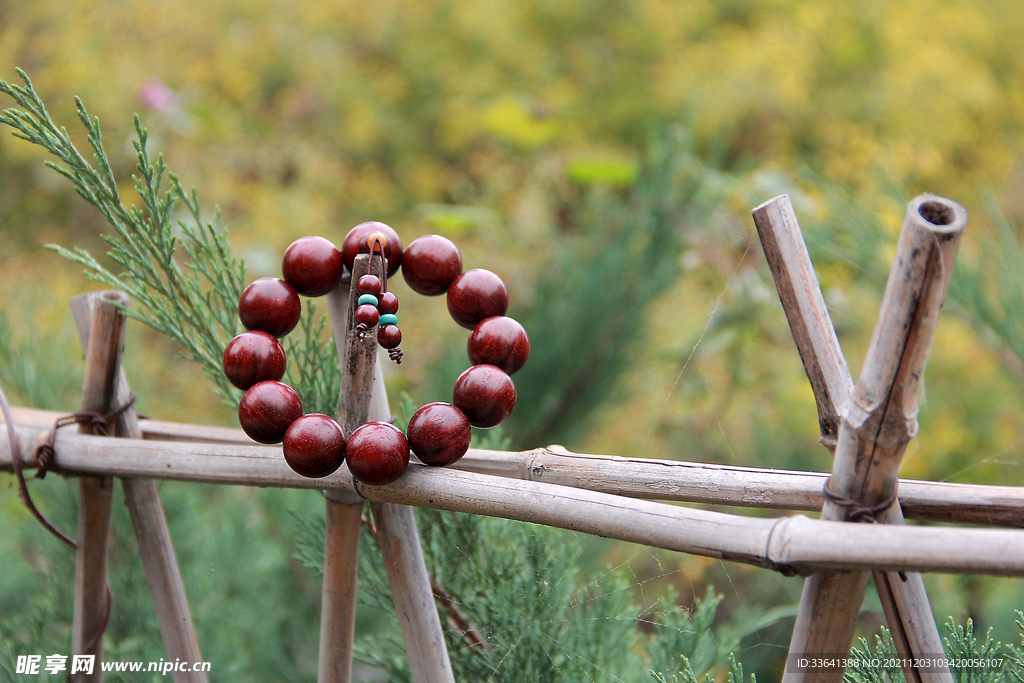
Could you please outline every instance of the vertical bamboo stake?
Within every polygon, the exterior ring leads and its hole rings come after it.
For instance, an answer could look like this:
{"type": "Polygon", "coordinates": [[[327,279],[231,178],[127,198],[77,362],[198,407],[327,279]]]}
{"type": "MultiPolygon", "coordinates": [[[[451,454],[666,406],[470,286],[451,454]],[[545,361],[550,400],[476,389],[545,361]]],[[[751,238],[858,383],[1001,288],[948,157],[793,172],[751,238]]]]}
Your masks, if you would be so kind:
{"type": "MultiPolygon", "coordinates": [[[[873,577],[896,648],[902,658],[902,668],[907,683],[953,683],[952,674],[947,667],[921,671],[914,661],[929,658],[928,655],[941,655],[944,651],[942,639],[937,627],[924,584],[922,575],[918,572],[888,572],[874,571],[873,577]]],[[[901,525],[905,524],[898,502],[879,520],[887,524],[901,525]]]]}
{"type": "MultiPolygon", "coordinates": [[[[786,195],[781,195],[754,209],[753,216],[789,322],[818,404],[823,444],[834,450],[839,416],[843,411],[835,404],[840,398],[843,405],[853,386],[802,238],[794,210],[786,195]]],[[[922,681],[922,674],[913,663],[915,658],[942,652],[942,644],[920,573],[874,573],[875,582],[897,650],[903,659],[905,678],[911,683],[922,681]]],[[[884,517],[885,523],[904,524],[898,500],[884,517]]],[[[930,674],[930,681],[952,681],[949,670],[930,674]]]]}
{"type": "MultiPolygon", "coordinates": [[[[156,485],[152,479],[121,479],[127,505],[139,547],[140,556],[153,600],[168,660],[179,659],[186,662],[201,662],[202,658],[175,552],[156,485]]],[[[99,293],[95,292],[75,297],[70,302],[80,341],[86,351],[90,342],[94,311],[108,294],[117,295],[117,300],[126,305],[129,299],[120,292],[99,293]]],[[[142,439],[137,413],[130,407],[118,417],[116,423],[116,436],[142,439]]],[[[119,368],[113,406],[120,406],[129,400],[131,393],[123,368],[119,368]]],[[[171,674],[175,683],[207,683],[206,672],[177,671],[171,674]]]]}
{"type": "MultiPolygon", "coordinates": [[[[92,674],[77,672],[71,679],[77,683],[100,683],[103,678],[101,665],[103,650],[102,636],[108,608],[108,593],[106,583],[110,509],[113,483],[111,477],[80,477],[72,642],[73,654],[94,654],[96,659],[92,674]]],[[[97,301],[87,351],[82,396],[82,410],[102,414],[109,413],[115,399],[118,374],[124,345],[125,318],[111,303],[127,301],[125,296],[107,292],[97,301]]],[[[83,425],[79,431],[90,432],[83,425]]]]}
{"type": "Polygon", "coordinates": [[[781,195],[755,208],[752,213],[784,310],[813,391],[818,409],[822,444],[834,453],[842,411],[853,387],[847,362],[843,354],[827,309],[792,206],[787,195],[781,195]]]}
{"type": "MultiPolygon", "coordinates": [[[[966,220],[966,212],[955,202],[928,195],[917,196],[908,206],[894,264],[862,375],[854,388],[840,426],[830,488],[839,495],[870,507],[894,498],[899,463],[909,441],[917,434],[917,397],[922,373],[932,342],[966,220]]],[[[834,572],[814,575],[807,580],[790,647],[790,660],[802,655],[843,656],[849,649],[867,578],[866,572],[834,572]]],[[[840,668],[817,672],[787,671],[784,681],[840,682],[844,674],[840,668]]],[[[847,510],[827,498],[822,513],[822,520],[846,520],[847,510]]],[[[920,672],[921,680],[944,680],[928,673],[920,672]]]]}
{"type": "MultiPolygon", "coordinates": [[[[438,614],[425,565],[412,508],[388,504],[372,504],[372,509],[379,532],[379,540],[414,681],[418,683],[455,683],[438,614]]],[[[370,335],[359,341],[349,332],[353,329],[357,295],[353,294],[358,279],[368,272],[383,277],[386,264],[381,257],[358,256],[353,264],[349,296],[343,311],[339,306],[340,300],[330,301],[332,324],[342,363],[342,388],[339,416],[348,435],[366,421],[390,421],[391,415],[385,391],[376,340],[370,335]]]]}
{"type": "MultiPolygon", "coordinates": [[[[318,683],[349,683],[352,675],[352,661],[355,625],[359,545],[363,499],[336,491],[325,490],[325,539],[318,668],[318,683]]],[[[329,316],[342,370],[342,386],[339,398],[337,417],[347,436],[352,434],[350,414],[355,409],[349,401],[352,396],[345,383],[350,365],[349,330],[353,328],[352,313],[349,305],[351,292],[359,278],[354,277],[349,285],[342,283],[326,295],[329,316]]],[[[366,272],[365,258],[363,260],[362,273],[366,272]]]]}
{"type": "MultiPolygon", "coordinates": [[[[840,416],[853,384],[832,325],[792,206],[787,195],[781,195],[754,209],[753,216],[789,322],[817,401],[822,443],[834,452],[840,416]]],[[[894,573],[874,572],[875,584],[898,652],[902,658],[905,677],[909,683],[921,683],[923,675],[913,663],[916,658],[942,652],[942,643],[920,573],[894,573]]],[[[898,500],[884,518],[887,523],[904,524],[898,500]]],[[[952,682],[949,670],[929,675],[929,681],[952,682]]]]}

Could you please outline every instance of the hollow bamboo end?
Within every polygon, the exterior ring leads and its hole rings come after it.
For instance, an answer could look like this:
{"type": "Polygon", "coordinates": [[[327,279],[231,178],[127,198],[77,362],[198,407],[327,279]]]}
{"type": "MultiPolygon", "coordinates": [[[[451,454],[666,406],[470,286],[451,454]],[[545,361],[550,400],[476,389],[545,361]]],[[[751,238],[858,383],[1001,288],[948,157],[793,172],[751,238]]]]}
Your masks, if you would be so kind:
{"type": "Polygon", "coordinates": [[[916,197],[908,204],[905,222],[912,222],[921,228],[935,233],[950,234],[962,231],[967,223],[967,213],[963,206],[949,199],[928,193],[916,197]]]}

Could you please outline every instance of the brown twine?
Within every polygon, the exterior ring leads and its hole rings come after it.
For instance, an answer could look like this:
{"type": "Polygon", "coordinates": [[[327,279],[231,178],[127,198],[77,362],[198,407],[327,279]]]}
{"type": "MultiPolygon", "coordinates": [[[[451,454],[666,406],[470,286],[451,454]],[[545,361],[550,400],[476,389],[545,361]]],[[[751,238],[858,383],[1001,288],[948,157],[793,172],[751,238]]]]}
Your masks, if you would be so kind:
{"type": "Polygon", "coordinates": [[[107,436],[110,425],[135,403],[136,395],[132,392],[126,402],[105,415],[89,411],[81,411],[55,419],[54,428],[49,432],[46,442],[37,447],[34,457],[38,466],[35,478],[44,479],[56,456],[54,448],[56,432],[61,427],[76,423],[87,427],[93,435],[107,436]]]}
{"type": "MultiPolygon", "coordinates": [[[[87,426],[93,434],[106,436],[110,425],[134,403],[136,397],[133,392],[125,403],[105,415],[89,411],[82,411],[58,418],[48,436],[46,442],[38,447],[34,456],[38,466],[36,478],[42,479],[55,460],[54,444],[56,431],[61,427],[75,423],[87,426]]],[[[19,495],[22,502],[42,525],[55,536],[73,549],[77,549],[77,543],[59,530],[39,511],[31,497],[21,466],[21,451],[15,433],[14,421],[6,397],[0,388],[0,404],[7,430],[14,472],[18,481],[19,495]]],[[[112,613],[112,592],[108,582],[105,587],[106,591],[106,605],[103,618],[96,633],[82,649],[83,654],[94,650],[102,638],[112,613]]]]}
{"type": "Polygon", "coordinates": [[[833,491],[830,486],[831,478],[829,476],[823,487],[823,494],[829,500],[839,506],[848,509],[847,517],[849,521],[863,523],[877,523],[877,515],[886,511],[896,502],[898,494],[898,487],[894,487],[892,494],[886,499],[875,505],[871,506],[864,505],[860,501],[843,496],[833,491]]]}

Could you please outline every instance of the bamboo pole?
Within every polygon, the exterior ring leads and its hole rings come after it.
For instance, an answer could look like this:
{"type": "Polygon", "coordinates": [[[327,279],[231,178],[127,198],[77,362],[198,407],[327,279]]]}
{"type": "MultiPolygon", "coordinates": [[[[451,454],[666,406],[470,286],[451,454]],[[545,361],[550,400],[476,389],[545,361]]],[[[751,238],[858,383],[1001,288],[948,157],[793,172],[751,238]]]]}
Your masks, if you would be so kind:
{"type": "MultiPolygon", "coordinates": [[[[870,508],[895,498],[898,467],[908,442],[917,434],[917,394],[966,220],[966,211],[952,201],[924,194],[909,203],[900,240],[879,317],[861,376],[852,393],[839,430],[831,487],[836,494],[870,508]]],[[[807,580],[790,647],[790,657],[848,652],[867,579],[865,572],[815,574],[807,580]]],[[[837,668],[824,671],[806,672],[788,670],[784,681],[826,683],[842,681],[843,669],[837,668]]],[[[827,499],[821,512],[824,520],[846,520],[847,509],[827,499]]]]}
{"type": "MultiPolygon", "coordinates": [[[[817,472],[789,471],[691,462],[572,453],[558,446],[518,452],[471,449],[464,458],[448,468],[514,479],[521,479],[637,498],[796,511],[820,511],[824,501],[822,489],[828,474],[817,472]]],[[[900,504],[906,518],[930,521],[1024,528],[1024,487],[996,486],[900,479],[900,504]]],[[[119,461],[129,463],[137,449],[159,451],[163,443],[178,456],[199,447],[204,452],[216,452],[218,445],[248,445],[254,454],[267,451],[247,438],[240,430],[199,427],[198,434],[212,428],[220,438],[209,442],[193,436],[192,425],[145,420],[141,423],[146,442],[112,442],[109,447],[117,451],[119,461]],[[154,429],[158,439],[149,441],[150,429],[154,429]]],[[[17,426],[16,435],[28,454],[35,448],[35,439],[49,428],[60,413],[21,408],[11,408],[17,426]]],[[[241,474],[231,479],[232,484],[294,488],[320,488],[315,481],[284,477],[277,479],[274,474],[255,466],[249,478],[241,474]]],[[[90,466],[80,449],[87,447],[70,435],[61,435],[62,456],[53,471],[72,474],[90,466]]],[[[12,471],[8,445],[0,442],[0,471],[12,471]]],[[[36,467],[26,454],[22,462],[23,470],[36,467]]],[[[225,458],[244,457],[229,449],[225,458]]]]}
{"type": "Polygon", "coordinates": [[[318,681],[345,683],[351,680],[357,592],[358,558],[363,500],[353,493],[326,490],[325,540],[318,668],[318,681]]]}
{"type": "MultiPolygon", "coordinates": [[[[840,417],[853,385],[801,234],[795,213],[787,195],[781,195],[753,209],[753,217],[788,320],[817,401],[822,443],[834,453],[840,417]]],[[[941,639],[920,573],[904,573],[890,576],[882,572],[875,572],[875,583],[908,683],[953,683],[948,668],[940,672],[921,672],[914,662],[943,651],[941,639]]],[[[890,523],[904,524],[898,505],[894,504],[894,514],[886,516],[890,523]]]]}
{"type": "MultiPolygon", "coordinates": [[[[283,460],[280,447],[182,443],[105,438],[61,432],[55,441],[62,465],[59,471],[67,475],[119,475],[221,484],[335,490],[371,500],[472,513],[536,523],[667,549],[744,562],[788,573],[809,573],[830,569],[955,572],[1013,576],[1024,576],[1024,530],[866,525],[814,520],[801,516],[778,519],[766,519],[701,510],[539,482],[512,479],[415,464],[397,481],[381,488],[354,483],[346,467],[322,479],[308,479],[292,472],[283,460]],[[971,553],[950,553],[948,548],[971,547],[971,553]]],[[[28,430],[16,434],[24,448],[33,448],[41,433],[28,430]]],[[[0,457],[10,458],[8,448],[0,438],[0,457]]]]}
{"type": "MultiPolygon", "coordinates": [[[[76,672],[70,679],[76,683],[102,682],[103,633],[112,608],[106,575],[109,540],[109,524],[113,483],[111,476],[80,477],[72,640],[72,652],[79,655],[94,655],[96,659],[92,673],[76,672]]],[[[85,371],[82,394],[82,411],[104,415],[110,412],[116,397],[116,389],[124,343],[125,319],[113,304],[126,302],[126,297],[121,293],[107,292],[96,298],[88,346],[85,351],[85,371]]],[[[88,434],[89,428],[82,424],[79,430],[88,434]]]]}
{"type": "MultiPolygon", "coordinates": [[[[140,556],[153,601],[168,661],[176,659],[187,662],[201,662],[202,658],[192,619],[184,586],[166,519],[155,482],[151,479],[124,478],[122,482],[127,506],[139,548],[140,556]]],[[[90,342],[93,312],[105,294],[95,292],[71,298],[71,307],[80,341],[85,350],[90,342]]],[[[138,418],[133,408],[128,408],[115,420],[116,436],[138,439],[143,437],[138,418]]],[[[117,373],[114,406],[119,406],[129,402],[131,391],[122,366],[117,373]]],[[[175,683],[207,683],[206,672],[176,671],[171,674],[175,683]]],[[[119,303],[127,305],[127,296],[119,292],[106,293],[117,294],[119,303]]]]}
{"type": "Polygon", "coordinates": [[[755,208],[752,215],[788,321],[812,388],[817,405],[822,444],[834,453],[842,412],[853,386],[848,366],[840,346],[824,300],[792,206],[787,195],[781,195],[755,208]]]}
{"type": "MultiPolygon", "coordinates": [[[[378,531],[378,538],[413,679],[417,683],[454,683],[454,677],[430,580],[425,564],[414,513],[411,507],[382,502],[371,502],[371,509],[378,531]]],[[[360,421],[390,421],[392,417],[386,393],[376,340],[369,335],[363,341],[370,349],[358,387],[353,384],[364,419],[360,421]]],[[[353,288],[364,268],[369,266],[369,257],[357,257],[353,267],[353,288]],[[367,262],[367,266],[361,266],[360,261],[367,262]]],[[[371,271],[383,279],[386,262],[374,255],[371,271]]],[[[350,304],[350,323],[348,329],[352,329],[355,304],[354,299],[350,304]]]]}
{"type": "MultiPolygon", "coordinates": [[[[325,490],[325,539],[318,668],[318,683],[350,683],[352,675],[352,663],[355,628],[359,546],[363,499],[353,492],[325,490]]],[[[348,281],[340,283],[326,297],[329,317],[342,371],[341,388],[336,416],[347,437],[353,432],[352,418],[359,405],[353,401],[352,383],[362,377],[362,367],[350,343],[349,330],[352,326],[351,291],[359,277],[353,277],[348,281]]],[[[361,260],[362,275],[367,272],[366,259],[361,260]]]]}
{"type": "MultiPolygon", "coordinates": [[[[409,508],[382,503],[370,505],[378,528],[378,536],[414,681],[418,683],[454,681],[437,610],[423,558],[413,511],[409,508]]],[[[386,264],[381,256],[360,255],[354,261],[348,295],[343,302],[336,293],[329,303],[333,331],[340,356],[342,377],[338,416],[348,435],[367,421],[390,421],[391,417],[378,356],[376,338],[370,334],[359,340],[350,332],[355,328],[354,313],[357,304],[356,285],[361,276],[371,272],[383,280],[386,264]]],[[[354,598],[355,570],[331,576],[332,593],[328,594],[327,562],[325,558],[324,604],[323,614],[340,610],[341,604],[328,608],[326,603],[348,597],[336,588],[341,581],[352,581],[351,591],[354,598]]],[[[362,501],[348,505],[331,500],[336,496],[328,495],[328,520],[354,519],[362,501]],[[329,509],[347,507],[348,511],[329,509]]],[[[328,527],[328,539],[346,539],[356,547],[349,554],[354,557],[358,550],[358,530],[350,537],[328,527]]],[[[343,665],[324,663],[325,648],[323,630],[321,644],[321,672],[334,670],[343,665]]],[[[349,614],[339,615],[339,619],[354,618],[354,601],[349,614]]],[[[338,632],[333,639],[351,638],[351,633],[338,632]]],[[[322,615],[322,629],[329,618],[322,615]]],[[[343,650],[332,648],[344,657],[343,650]]]]}

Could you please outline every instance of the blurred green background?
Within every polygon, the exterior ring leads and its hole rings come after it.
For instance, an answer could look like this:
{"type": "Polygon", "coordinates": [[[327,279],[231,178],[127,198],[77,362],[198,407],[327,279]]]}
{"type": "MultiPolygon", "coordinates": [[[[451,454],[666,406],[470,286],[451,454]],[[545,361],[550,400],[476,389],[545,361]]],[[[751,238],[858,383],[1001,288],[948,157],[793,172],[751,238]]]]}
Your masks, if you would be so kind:
{"type": "MultiPolygon", "coordinates": [[[[0,1],[0,77],[13,82],[15,65],[26,69],[53,115],[84,146],[74,111],[75,94],[102,120],[107,149],[127,198],[132,192],[131,113],[137,111],[172,170],[222,210],[236,254],[245,257],[249,278],[279,274],[279,255],[296,237],[318,233],[338,243],[355,223],[376,219],[394,226],[405,242],[434,231],[458,243],[466,267],[486,267],[502,275],[534,345],[532,361],[516,379],[521,403],[503,431],[516,448],[561,443],[571,450],[797,469],[829,470],[830,458],[818,443],[815,406],[749,217],[750,208],[784,191],[793,198],[854,378],[866,351],[907,200],[924,190],[950,197],[968,208],[970,223],[927,373],[919,437],[907,450],[902,477],[1024,485],[1024,268],[1018,227],[1024,214],[1024,14],[1013,0],[823,2],[819,0],[631,1],[382,0],[378,2],[35,0],[31,3],[0,1]]],[[[201,633],[224,658],[219,680],[308,680],[315,644],[318,579],[295,559],[295,514],[318,514],[322,504],[311,494],[164,485],[201,633]],[[276,631],[290,634],[278,650],[243,654],[276,631]],[[271,616],[231,619],[224,607],[271,616]],[[224,545],[241,533],[255,541],[245,548],[224,545]]],[[[0,143],[0,379],[18,403],[69,410],[77,406],[80,370],[66,305],[70,297],[92,287],[77,268],[42,248],[48,242],[103,253],[103,219],[42,163],[45,153],[5,134],[0,143]]],[[[639,593],[672,584],[685,608],[712,582],[726,595],[719,617],[796,601],[800,581],[696,558],[583,540],[588,573],[627,564],[639,593]]],[[[135,325],[125,359],[141,412],[164,419],[236,425],[201,373],[159,335],[135,325]]],[[[465,333],[450,322],[441,299],[417,298],[396,278],[408,362],[387,376],[393,406],[404,391],[418,404],[443,398],[465,362],[465,333]]],[[[44,602],[40,587],[62,575],[39,549],[48,543],[19,506],[11,477],[1,482],[0,621],[44,602]]],[[[934,610],[1013,639],[1012,608],[1024,606],[1024,591],[1018,581],[928,576],[934,610]]],[[[768,666],[788,639],[785,626],[746,645],[753,666],[768,666]]],[[[34,487],[73,521],[61,481],[34,487]]],[[[126,549],[124,594],[146,591],[126,549]]],[[[151,631],[111,648],[152,648],[159,638],[151,631]]],[[[61,642],[63,625],[47,636],[19,630],[21,642],[61,642]]],[[[869,603],[864,632],[881,613],[869,603]]]]}

